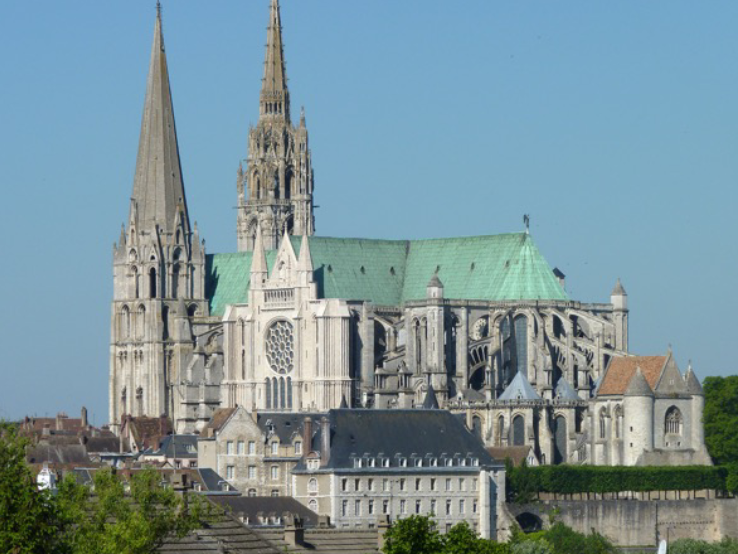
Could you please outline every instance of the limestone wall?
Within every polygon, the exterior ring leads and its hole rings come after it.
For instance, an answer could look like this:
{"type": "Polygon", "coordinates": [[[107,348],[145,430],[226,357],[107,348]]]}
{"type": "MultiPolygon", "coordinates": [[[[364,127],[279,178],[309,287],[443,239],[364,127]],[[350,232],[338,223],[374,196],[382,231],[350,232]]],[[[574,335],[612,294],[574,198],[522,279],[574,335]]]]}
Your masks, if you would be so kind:
{"type": "Polygon", "coordinates": [[[657,501],[619,500],[549,501],[523,506],[508,504],[509,509],[516,517],[526,512],[538,516],[547,528],[551,517],[582,533],[589,533],[594,530],[608,537],[616,544],[622,546],[644,546],[657,544],[658,540],[667,538],[667,533],[670,539],[687,538],[716,541],[726,536],[738,538],[738,499],[697,499],[686,500],[661,500],[657,501]]]}

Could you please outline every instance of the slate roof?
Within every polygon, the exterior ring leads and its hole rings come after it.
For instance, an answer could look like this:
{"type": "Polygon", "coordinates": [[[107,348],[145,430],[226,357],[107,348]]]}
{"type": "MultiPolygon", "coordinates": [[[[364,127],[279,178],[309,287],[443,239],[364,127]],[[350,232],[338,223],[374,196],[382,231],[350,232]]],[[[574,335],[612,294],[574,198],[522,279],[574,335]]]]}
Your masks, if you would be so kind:
{"type": "Polygon", "coordinates": [[[227,513],[239,518],[248,518],[248,526],[256,527],[260,525],[258,516],[260,513],[266,516],[273,515],[280,517],[287,512],[302,519],[304,527],[315,527],[318,523],[318,514],[309,509],[292,497],[288,496],[274,497],[219,496],[212,496],[210,500],[225,509],[227,513]]]}
{"type": "MultiPolygon", "coordinates": [[[[327,469],[346,469],[354,467],[354,457],[378,457],[383,456],[390,459],[391,468],[397,469],[400,457],[408,459],[407,468],[411,468],[413,456],[422,458],[431,457],[465,458],[469,456],[478,458],[480,466],[498,465],[487,453],[481,440],[466,428],[463,419],[445,410],[351,409],[347,410],[331,410],[328,415],[331,428],[331,449],[327,469]]],[[[297,464],[297,469],[305,468],[302,461],[297,464]]],[[[456,471],[459,466],[452,466],[456,471]]]]}
{"type": "MultiPolygon", "coordinates": [[[[426,299],[428,282],[434,274],[443,282],[445,298],[457,299],[501,301],[508,300],[569,300],[530,236],[524,233],[409,241],[315,237],[308,238],[319,297],[370,301],[378,305],[397,306],[409,301],[426,299]]],[[[247,304],[252,252],[207,255],[206,263],[206,294],[210,302],[211,314],[222,317],[228,304],[247,304]]],[[[273,267],[278,251],[268,251],[266,255],[269,271],[273,267]]],[[[294,252],[299,256],[301,237],[291,236],[294,252]]]]}
{"type": "Polygon", "coordinates": [[[42,442],[26,450],[26,460],[32,464],[46,463],[55,464],[90,464],[86,448],[78,442],[75,444],[51,444],[42,442]]]}
{"type": "Polygon", "coordinates": [[[555,389],[554,394],[556,399],[572,401],[582,400],[574,389],[564,377],[561,377],[558,382],[555,389]]]}
{"type": "Polygon", "coordinates": [[[331,529],[313,528],[305,530],[305,544],[301,546],[290,546],[284,541],[283,534],[280,530],[255,530],[258,535],[276,545],[282,553],[306,553],[304,552],[331,554],[379,554],[377,529],[331,529]]]}
{"type": "Polygon", "coordinates": [[[261,412],[257,412],[257,426],[266,434],[269,430],[266,423],[270,422],[274,433],[279,439],[281,443],[289,443],[295,435],[302,435],[304,421],[306,417],[310,417],[313,421],[313,436],[319,431],[320,419],[326,414],[310,413],[261,412]]]}
{"type": "Polygon", "coordinates": [[[536,392],[530,384],[528,380],[523,373],[519,371],[505,390],[497,399],[501,401],[518,400],[541,400],[541,398],[536,392]]]}
{"type": "Polygon", "coordinates": [[[150,455],[155,456],[163,456],[167,458],[180,458],[197,459],[198,455],[197,448],[198,435],[167,435],[161,442],[157,451],[151,452],[150,455]]]}
{"type": "Polygon", "coordinates": [[[629,357],[617,357],[613,358],[607,368],[601,384],[597,392],[597,396],[618,395],[623,395],[636,371],[637,366],[641,368],[646,381],[651,389],[655,389],[658,380],[666,361],[666,356],[633,356],[629,357]]]}
{"type": "Polygon", "coordinates": [[[640,367],[639,366],[631,379],[624,393],[625,396],[653,396],[653,391],[646,380],[640,367]]]}
{"type": "Polygon", "coordinates": [[[685,377],[687,392],[694,395],[704,395],[703,389],[692,368],[690,364],[685,377]]]}
{"type": "Polygon", "coordinates": [[[434,409],[439,409],[439,405],[435,391],[431,383],[429,386],[424,399],[422,407],[427,410],[434,409]]]}

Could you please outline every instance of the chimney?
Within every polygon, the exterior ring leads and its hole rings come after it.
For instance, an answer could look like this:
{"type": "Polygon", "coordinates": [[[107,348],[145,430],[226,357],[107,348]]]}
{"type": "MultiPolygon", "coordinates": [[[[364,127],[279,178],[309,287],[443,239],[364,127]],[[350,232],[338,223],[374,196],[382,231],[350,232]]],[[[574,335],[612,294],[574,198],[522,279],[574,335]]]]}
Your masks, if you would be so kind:
{"type": "Polygon", "coordinates": [[[378,547],[379,551],[383,550],[385,543],[385,535],[387,531],[391,528],[391,522],[390,518],[388,514],[382,514],[378,519],[377,527],[378,533],[378,547]]]}
{"type": "Polygon", "coordinates": [[[167,418],[166,414],[161,414],[159,420],[159,429],[160,435],[164,436],[165,435],[167,434],[167,418]]]}
{"type": "Polygon", "coordinates": [[[324,416],[321,419],[321,458],[320,456],[321,463],[321,467],[325,467],[330,459],[331,431],[330,422],[328,418],[324,416]]]}
{"type": "Polygon", "coordinates": [[[61,412],[57,414],[56,419],[56,430],[61,432],[64,428],[64,419],[66,418],[66,414],[65,414],[61,412]]]}
{"type": "Polygon", "coordinates": [[[86,407],[82,407],[81,412],[81,427],[85,430],[88,426],[88,420],[87,411],[86,407]]]}
{"type": "Polygon", "coordinates": [[[287,512],[282,516],[285,523],[284,532],[284,541],[290,546],[300,546],[304,545],[304,528],[303,521],[298,517],[287,512]]]}
{"type": "Polygon", "coordinates": [[[309,417],[305,417],[303,424],[303,447],[302,452],[303,458],[307,456],[311,451],[312,449],[313,424],[313,420],[309,417]]]}

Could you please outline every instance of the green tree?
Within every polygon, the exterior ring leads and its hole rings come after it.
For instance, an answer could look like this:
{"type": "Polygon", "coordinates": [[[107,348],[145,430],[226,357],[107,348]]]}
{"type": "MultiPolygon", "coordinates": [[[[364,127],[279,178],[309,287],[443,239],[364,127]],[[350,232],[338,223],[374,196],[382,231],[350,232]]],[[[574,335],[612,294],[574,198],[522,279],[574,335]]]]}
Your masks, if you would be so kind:
{"type": "Polygon", "coordinates": [[[201,518],[208,515],[197,495],[188,495],[191,499],[188,506],[173,490],[161,487],[158,475],[153,469],[137,472],[131,480],[129,493],[121,479],[109,469],[95,472],[94,493],[86,487],[77,484],[72,475],[60,483],[57,495],[38,490],[32,471],[25,461],[27,442],[12,426],[0,423],[0,552],[14,554],[151,554],[169,537],[181,537],[198,526],[201,518]]]}
{"type": "Polygon", "coordinates": [[[198,497],[193,495],[189,506],[185,506],[183,499],[172,490],[161,486],[159,474],[151,468],[133,474],[130,481],[130,493],[127,493],[125,483],[110,470],[96,471],[94,479],[94,494],[76,484],[72,478],[66,479],[60,487],[58,498],[62,511],[75,524],[75,531],[70,538],[73,554],[148,554],[156,550],[168,537],[181,537],[198,526],[203,509],[198,497]]]}
{"type": "Polygon", "coordinates": [[[738,376],[731,376],[727,377],[707,377],[702,384],[705,396],[705,405],[703,417],[705,434],[705,441],[709,452],[716,464],[724,464],[732,462],[738,462],[738,435],[734,431],[738,426],[738,376]]]}
{"type": "Polygon", "coordinates": [[[478,537],[466,522],[459,523],[450,529],[445,535],[441,535],[436,528],[435,522],[429,516],[414,515],[408,518],[398,520],[387,532],[383,549],[384,554],[512,554],[509,545],[498,543],[478,537]]]}
{"type": "Polygon", "coordinates": [[[467,522],[461,522],[451,528],[446,534],[442,536],[443,545],[442,554],[510,554],[511,552],[509,545],[494,542],[486,539],[480,538],[467,522]]]}
{"type": "Polygon", "coordinates": [[[27,446],[27,440],[19,436],[14,426],[0,422],[0,552],[16,554],[55,553],[64,551],[60,533],[63,521],[57,515],[54,496],[45,491],[38,491],[33,474],[25,460],[25,450],[27,446]]]}
{"type": "Polygon", "coordinates": [[[394,523],[385,535],[385,543],[383,549],[384,554],[440,554],[443,547],[443,542],[439,533],[435,527],[435,522],[427,516],[414,515],[407,518],[401,519],[394,523]]]}

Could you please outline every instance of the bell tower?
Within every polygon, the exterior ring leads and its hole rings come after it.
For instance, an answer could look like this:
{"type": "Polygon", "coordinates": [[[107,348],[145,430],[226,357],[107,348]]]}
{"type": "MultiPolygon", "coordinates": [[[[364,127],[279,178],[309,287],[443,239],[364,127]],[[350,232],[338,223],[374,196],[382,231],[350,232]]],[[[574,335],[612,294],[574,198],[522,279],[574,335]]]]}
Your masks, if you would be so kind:
{"type": "Polygon", "coordinates": [[[263,247],[267,250],[277,249],[283,235],[314,235],[313,192],[314,182],[304,110],[301,111],[299,126],[293,127],[290,116],[290,99],[285,68],[279,0],[271,0],[263,79],[260,97],[259,119],[257,125],[249,129],[247,161],[247,167],[239,166],[237,175],[238,211],[237,231],[238,251],[254,251],[257,228],[261,229],[263,247]]]}

